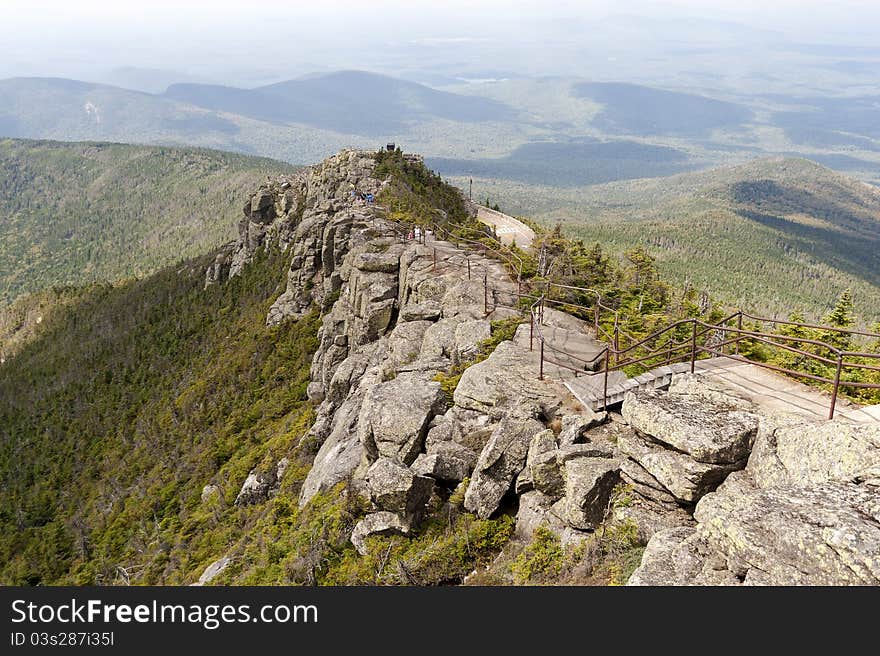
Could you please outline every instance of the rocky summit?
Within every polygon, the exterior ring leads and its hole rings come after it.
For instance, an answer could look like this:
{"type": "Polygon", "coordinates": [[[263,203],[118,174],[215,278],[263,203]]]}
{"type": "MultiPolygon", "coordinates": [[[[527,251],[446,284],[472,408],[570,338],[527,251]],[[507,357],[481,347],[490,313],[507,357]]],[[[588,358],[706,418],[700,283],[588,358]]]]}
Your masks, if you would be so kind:
{"type": "MultiPolygon", "coordinates": [[[[289,260],[283,292],[267,311],[267,325],[295,320],[317,305],[323,314],[307,392],[317,411],[305,438],[315,448],[311,467],[298,496],[301,507],[343,482],[367,507],[349,536],[358,553],[368,555],[371,535],[412,535],[436,510],[436,499],[460,495],[465,510],[483,519],[511,514],[516,524],[511,544],[527,550],[546,535],[567,548],[596,549],[605,533],[626,533],[640,558],[629,585],[880,584],[880,427],[767,413],[753,403],[689,373],[674,376],[668,388],[629,392],[618,407],[598,414],[580,405],[552,375],[539,381],[536,356],[523,339],[502,339],[488,347],[497,321],[526,321],[515,297],[516,286],[502,263],[463,250],[430,234],[420,241],[389,219],[387,209],[364,198],[379,197],[389,180],[377,180],[373,155],[347,150],[300,174],[270,180],[246,202],[237,241],[223,250],[206,273],[207,286],[240,274],[261,249],[280,247],[289,260]],[[482,275],[471,276],[454,260],[463,255],[482,275]],[[453,389],[442,383],[457,369],[453,389]]],[[[260,504],[270,498],[288,463],[284,459],[273,468],[247,475],[235,503],[260,504]]],[[[587,332],[583,321],[556,312],[568,331],[587,332]]]]}

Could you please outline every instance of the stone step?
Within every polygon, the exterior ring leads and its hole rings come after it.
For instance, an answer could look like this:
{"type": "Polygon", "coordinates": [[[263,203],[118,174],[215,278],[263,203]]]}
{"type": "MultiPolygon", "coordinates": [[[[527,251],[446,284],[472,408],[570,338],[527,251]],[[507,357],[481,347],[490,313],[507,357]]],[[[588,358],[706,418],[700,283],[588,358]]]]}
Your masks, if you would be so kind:
{"type": "Polygon", "coordinates": [[[610,372],[608,376],[607,396],[605,392],[605,375],[601,373],[569,380],[564,383],[569,390],[582,404],[593,410],[600,410],[607,406],[613,405],[622,401],[628,392],[639,389],[664,389],[668,387],[674,374],[683,373],[690,370],[690,363],[684,363],[680,365],[667,365],[642,374],[634,378],[629,378],[619,371],[610,372]]]}

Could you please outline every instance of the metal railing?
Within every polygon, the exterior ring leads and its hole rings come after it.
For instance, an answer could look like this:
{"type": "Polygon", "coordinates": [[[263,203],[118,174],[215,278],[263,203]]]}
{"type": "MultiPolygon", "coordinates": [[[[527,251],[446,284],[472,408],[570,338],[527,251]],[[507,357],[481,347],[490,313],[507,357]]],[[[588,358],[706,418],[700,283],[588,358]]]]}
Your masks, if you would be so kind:
{"type": "MultiPolygon", "coordinates": [[[[845,350],[817,339],[771,333],[743,328],[742,319],[747,313],[737,312],[714,324],[694,318],[677,321],[620,350],[610,346],[606,348],[605,391],[603,402],[607,405],[607,381],[609,372],[648,362],[654,367],[689,361],[691,374],[695,372],[697,361],[704,355],[729,359],[751,364],[796,378],[806,379],[821,384],[830,386],[831,397],[828,418],[833,420],[841,388],[880,389],[880,384],[845,379],[843,374],[859,371],[880,371],[880,367],[857,360],[880,361],[880,354],[845,350]],[[811,361],[830,368],[834,374],[812,373],[746,357],[740,354],[740,344],[746,340],[797,355],[804,361],[811,361]],[[682,328],[688,328],[691,336],[685,341],[670,340],[659,347],[650,346],[662,338],[682,328]],[[708,335],[721,333],[721,341],[713,343],[706,339],[708,335]],[[611,365],[607,356],[613,352],[616,364],[611,365]],[[739,324],[735,327],[727,324],[733,320],[739,324]],[[806,350],[806,346],[812,346],[815,350],[806,350]]],[[[811,328],[880,338],[878,334],[826,326],[786,321],[786,325],[811,328]]]]}
{"type": "MultiPolygon", "coordinates": [[[[841,389],[880,389],[880,384],[845,379],[844,374],[859,371],[880,372],[880,354],[845,350],[820,340],[763,331],[765,325],[792,327],[880,339],[880,334],[854,329],[757,316],[738,310],[713,324],[694,317],[675,321],[642,338],[636,338],[622,328],[623,321],[619,310],[608,305],[598,290],[544,281],[536,283],[523,279],[524,262],[516,253],[488,234],[480,240],[466,238],[432,222],[418,227],[420,242],[426,246],[428,232],[467,249],[478,249],[486,257],[504,262],[516,276],[517,292],[506,292],[519,299],[530,299],[530,351],[538,341],[539,355],[538,378],[543,380],[545,363],[571,371],[578,376],[594,370],[602,362],[604,405],[608,403],[608,373],[639,365],[646,369],[690,361],[691,373],[695,372],[697,361],[703,356],[720,357],[751,364],[793,377],[829,386],[831,396],[828,417],[833,420],[841,389]],[[586,358],[557,346],[547,339],[543,330],[546,305],[555,306],[563,310],[591,314],[594,334],[597,341],[606,341],[606,345],[593,358],[586,358]],[[741,353],[741,345],[746,340],[797,355],[804,361],[811,361],[833,369],[833,377],[799,370],[745,357],[741,353]],[[590,306],[552,297],[554,290],[592,296],[595,300],[590,306]],[[762,330],[751,330],[743,326],[745,320],[759,323],[762,330]],[[486,239],[496,241],[496,248],[485,244],[486,239]],[[712,342],[708,337],[720,334],[720,341],[712,342]],[[686,338],[676,338],[677,333],[686,333],[686,338]],[[877,361],[876,365],[855,360],[877,361]],[[807,350],[802,346],[813,346],[815,351],[807,350]],[[610,323],[611,329],[606,329],[602,323],[610,323]]],[[[472,265],[469,255],[464,255],[464,263],[453,261],[452,257],[463,257],[458,250],[449,251],[434,244],[432,266],[436,271],[439,253],[453,253],[440,264],[467,269],[469,280],[476,269],[482,271],[484,291],[484,312],[489,315],[489,268],[480,263],[472,265]]]]}

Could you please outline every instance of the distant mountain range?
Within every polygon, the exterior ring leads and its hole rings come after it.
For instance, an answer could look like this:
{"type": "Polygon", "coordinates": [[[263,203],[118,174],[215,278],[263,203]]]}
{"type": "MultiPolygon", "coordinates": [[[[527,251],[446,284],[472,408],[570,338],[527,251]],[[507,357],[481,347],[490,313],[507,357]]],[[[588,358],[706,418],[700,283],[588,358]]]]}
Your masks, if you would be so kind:
{"type": "Polygon", "coordinates": [[[380,140],[424,123],[437,120],[467,123],[513,120],[516,111],[496,100],[441,91],[413,82],[370,73],[350,71],[299,79],[251,89],[195,83],[172,84],[164,93],[153,94],[110,86],[57,78],[16,78],[0,81],[0,136],[73,140],[106,140],[181,143],[226,147],[234,151],[269,153],[247,124],[257,122],[271,125],[264,133],[285,133],[280,128],[291,125],[380,140]]]}
{"type": "Polygon", "coordinates": [[[578,78],[527,78],[514,76],[473,83],[440,76],[437,89],[412,81],[361,71],[344,71],[313,75],[250,89],[184,79],[169,85],[173,71],[121,71],[111,78],[131,88],[150,89],[156,93],[58,78],[14,78],[0,81],[0,136],[71,141],[89,140],[206,147],[275,158],[298,164],[312,163],[346,146],[376,148],[391,140],[430,158],[444,174],[501,178],[532,184],[575,186],[671,174],[742,162],[761,156],[798,155],[880,184],[880,106],[876,96],[825,98],[820,97],[721,95],[716,91],[662,89],[627,83],[586,81],[578,78]]]}
{"type": "Polygon", "coordinates": [[[436,90],[418,83],[357,71],[345,71],[283,82],[251,89],[199,84],[178,84],[170,86],[164,94],[165,98],[216,111],[236,114],[257,120],[282,124],[299,123],[339,132],[380,137],[402,131],[411,125],[437,118],[460,122],[506,121],[515,118],[513,109],[495,100],[473,96],[465,96],[436,90]]]}

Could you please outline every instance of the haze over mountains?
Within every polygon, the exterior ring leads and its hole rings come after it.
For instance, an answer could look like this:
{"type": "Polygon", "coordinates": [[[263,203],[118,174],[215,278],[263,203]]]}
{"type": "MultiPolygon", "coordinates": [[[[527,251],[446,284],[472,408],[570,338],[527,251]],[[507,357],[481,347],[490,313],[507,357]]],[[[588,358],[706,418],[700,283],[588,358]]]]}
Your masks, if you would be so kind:
{"type": "Polygon", "coordinates": [[[425,155],[442,174],[505,178],[521,182],[573,186],[644,177],[654,177],[721,164],[740,163],[761,155],[800,155],[875,183],[880,181],[880,94],[842,98],[776,95],[741,97],[726,92],[684,91],[625,83],[590,82],[580,78],[507,79],[454,84],[439,89],[403,79],[359,71],[340,71],[251,88],[189,82],[170,85],[163,93],[152,94],[110,86],[55,78],[17,78],[0,81],[0,136],[206,146],[275,158],[298,164],[312,162],[346,145],[372,148],[391,139],[425,155]]]}

